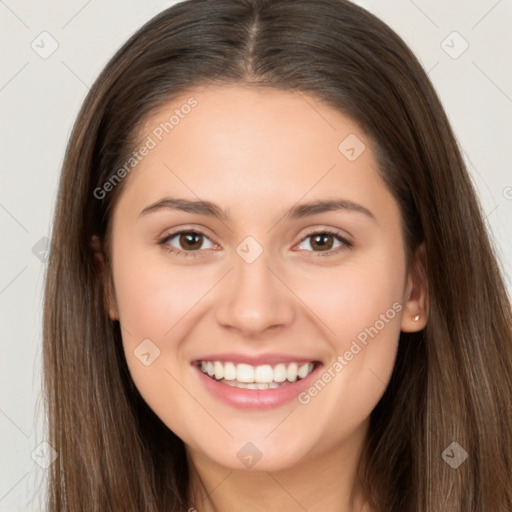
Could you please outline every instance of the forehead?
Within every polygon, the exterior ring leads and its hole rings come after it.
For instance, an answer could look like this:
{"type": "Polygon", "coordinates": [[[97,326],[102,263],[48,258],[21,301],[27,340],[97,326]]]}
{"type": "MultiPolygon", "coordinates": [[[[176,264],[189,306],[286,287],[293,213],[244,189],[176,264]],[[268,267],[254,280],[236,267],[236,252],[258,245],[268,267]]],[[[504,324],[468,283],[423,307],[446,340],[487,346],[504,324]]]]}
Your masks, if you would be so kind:
{"type": "MultiPolygon", "coordinates": [[[[229,151],[230,160],[238,155],[242,158],[257,155],[261,157],[276,155],[290,149],[305,151],[312,150],[337,153],[339,141],[352,132],[361,138],[365,138],[357,123],[317,98],[303,92],[233,85],[229,86],[209,86],[204,89],[191,91],[176,98],[148,118],[140,138],[150,134],[159,146],[171,140],[180,146],[182,152],[197,153],[198,148],[204,151],[213,147],[229,151]]],[[[292,159],[294,153],[289,153],[287,158],[292,159]]]]}
{"type": "Polygon", "coordinates": [[[129,176],[123,199],[142,207],[168,193],[210,200],[247,209],[286,203],[292,205],[303,198],[312,200],[327,194],[349,195],[351,200],[377,203],[387,191],[378,173],[370,141],[355,121],[314,97],[301,92],[234,86],[209,86],[201,90],[191,90],[175,98],[148,118],[140,133],[139,146],[148,148],[129,176]]]}

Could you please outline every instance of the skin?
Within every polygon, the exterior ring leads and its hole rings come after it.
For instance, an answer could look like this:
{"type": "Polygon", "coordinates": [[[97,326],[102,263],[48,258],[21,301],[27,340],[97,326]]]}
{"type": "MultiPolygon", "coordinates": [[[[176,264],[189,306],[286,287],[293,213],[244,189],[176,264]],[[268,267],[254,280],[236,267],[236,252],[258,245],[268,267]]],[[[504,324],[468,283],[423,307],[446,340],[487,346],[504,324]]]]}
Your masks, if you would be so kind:
{"type": "Polygon", "coordinates": [[[199,512],[251,510],[272,511],[370,511],[355,474],[369,425],[369,415],[383,394],[393,369],[400,331],[418,331],[426,325],[427,293],[419,252],[407,269],[399,207],[377,173],[371,142],[354,121],[306,94],[231,85],[190,92],[150,118],[141,134],[141,141],[192,95],[199,103],[137,166],[129,176],[112,214],[112,290],[108,300],[110,318],[120,320],[129,371],[141,394],[160,419],[185,442],[192,477],[188,494],[199,512]],[[326,368],[347,351],[359,333],[376,322],[396,302],[402,307],[351,361],[306,406],[295,400],[274,409],[242,411],[220,401],[205,390],[190,362],[202,355],[223,352],[250,354],[288,353],[321,361],[326,368]],[[140,216],[142,209],[166,196],[208,200],[229,211],[232,220],[224,221],[206,215],[163,209],[140,216]],[[351,210],[325,212],[293,220],[282,217],[296,203],[330,198],[343,198],[368,208],[376,218],[351,210]],[[192,250],[177,236],[167,242],[167,246],[203,255],[195,258],[170,253],[158,241],[169,234],[192,229],[205,233],[192,250]],[[236,253],[237,246],[249,235],[259,243],[264,252],[250,265],[236,253]],[[331,253],[326,257],[310,235],[332,228],[354,245],[347,248],[334,237],[326,239],[331,253]],[[337,147],[350,134],[355,134],[367,148],[352,162],[337,147]],[[142,341],[149,338],[161,353],[148,367],[133,353],[142,341]],[[251,469],[244,466],[236,455],[247,442],[255,444],[263,456],[251,469]],[[201,492],[200,478],[209,494],[201,492]]]}

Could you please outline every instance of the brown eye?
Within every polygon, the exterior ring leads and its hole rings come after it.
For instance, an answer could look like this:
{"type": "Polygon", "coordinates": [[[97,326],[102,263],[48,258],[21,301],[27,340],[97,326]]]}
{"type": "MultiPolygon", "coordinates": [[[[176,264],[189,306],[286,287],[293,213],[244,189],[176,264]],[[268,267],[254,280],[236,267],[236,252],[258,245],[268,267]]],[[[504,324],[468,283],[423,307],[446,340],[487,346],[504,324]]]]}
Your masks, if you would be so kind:
{"type": "Polygon", "coordinates": [[[198,233],[181,233],[178,239],[180,244],[184,249],[188,249],[193,250],[200,249],[202,244],[202,235],[198,233]]]}
{"type": "Polygon", "coordinates": [[[334,243],[333,236],[329,234],[316,234],[311,237],[310,244],[312,248],[319,248],[320,251],[328,250],[332,249],[334,243]]]}
{"type": "Polygon", "coordinates": [[[215,247],[214,245],[207,236],[202,233],[193,231],[181,231],[176,233],[165,236],[159,243],[161,245],[167,250],[178,255],[193,256],[200,255],[203,251],[200,249],[205,249],[204,244],[207,240],[211,245],[210,247],[206,247],[206,249],[215,247]]]}
{"type": "Polygon", "coordinates": [[[352,247],[352,243],[342,237],[339,233],[327,230],[328,231],[321,231],[312,233],[306,236],[300,243],[304,244],[306,240],[310,240],[308,245],[313,250],[309,252],[318,253],[314,256],[326,256],[338,253],[341,250],[352,247]],[[337,241],[338,245],[334,246],[337,241]]]}

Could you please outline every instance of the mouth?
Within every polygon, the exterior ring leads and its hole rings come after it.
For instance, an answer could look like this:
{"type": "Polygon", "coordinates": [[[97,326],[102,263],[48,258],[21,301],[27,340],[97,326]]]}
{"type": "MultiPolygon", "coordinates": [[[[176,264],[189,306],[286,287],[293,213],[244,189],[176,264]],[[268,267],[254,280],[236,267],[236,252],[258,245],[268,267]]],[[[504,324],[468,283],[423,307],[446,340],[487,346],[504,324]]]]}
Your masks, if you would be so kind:
{"type": "Polygon", "coordinates": [[[318,361],[294,361],[284,362],[273,365],[270,364],[252,365],[244,363],[238,363],[231,361],[209,360],[198,360],[193,363],[202,373],[220,384],[240,389],[259,390],[264,390],[275,389],[288,386],[308,377],[321,363],[318,361]]]}

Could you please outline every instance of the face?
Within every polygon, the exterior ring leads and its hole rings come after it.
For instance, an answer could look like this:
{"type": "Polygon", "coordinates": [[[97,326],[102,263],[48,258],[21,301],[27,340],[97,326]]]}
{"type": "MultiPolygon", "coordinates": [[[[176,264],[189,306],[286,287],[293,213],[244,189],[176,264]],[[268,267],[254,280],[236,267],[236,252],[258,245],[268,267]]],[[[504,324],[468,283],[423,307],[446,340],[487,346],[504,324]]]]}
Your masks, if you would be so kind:
{"type": "Polygon", "coordinates": [[[186,444],[189,453],[198,460],[235,470],[253,467],[268,471],[288,468],[332,454],[354,451],[364,439],[370,414],[384,392],[393,369],[400,332],[423,329],[425,314],[416,323],[411,317],[423,313],[423,293],[416,280],[414,264],[407,273],[399,207],[378,174],[370,141],[354,121],[306,94],[228,86],[190,92],[150,118],[140,139],[149,149],[140,151],[140,159],[129,176],[113,212],[111,256],[114,292],[110,301],[110,316],[120,321],[126,359],[134,382],[149,406],[186,444]],[[180,113],[170,129],[168,122],[177,109],[180,113]]]}

